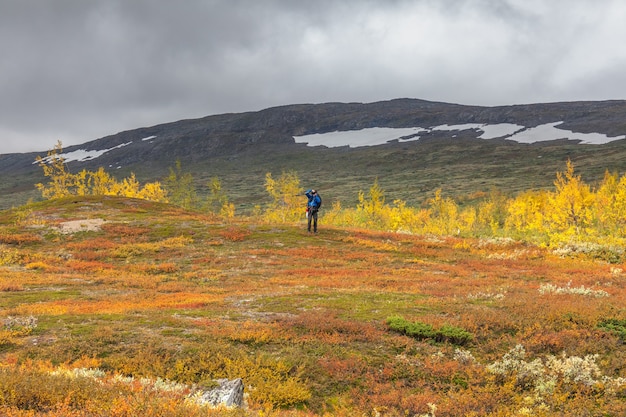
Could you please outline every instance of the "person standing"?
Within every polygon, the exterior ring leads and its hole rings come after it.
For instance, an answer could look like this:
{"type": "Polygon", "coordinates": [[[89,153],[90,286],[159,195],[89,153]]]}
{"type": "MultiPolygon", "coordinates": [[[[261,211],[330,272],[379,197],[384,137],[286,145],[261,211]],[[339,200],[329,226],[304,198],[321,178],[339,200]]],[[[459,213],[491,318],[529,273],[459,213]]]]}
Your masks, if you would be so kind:
{"type": "Polygon", "coordinates": [[[311,233],[311,226],[313,222],[313,229],[314,233],[317,233],[318,213],[320,207],[322,202],[320,197],[315,189],[308,189],[305,194],[308,199],[307,207],[308,215],[307,213],[308,227],[308,232],[311,233]]]}

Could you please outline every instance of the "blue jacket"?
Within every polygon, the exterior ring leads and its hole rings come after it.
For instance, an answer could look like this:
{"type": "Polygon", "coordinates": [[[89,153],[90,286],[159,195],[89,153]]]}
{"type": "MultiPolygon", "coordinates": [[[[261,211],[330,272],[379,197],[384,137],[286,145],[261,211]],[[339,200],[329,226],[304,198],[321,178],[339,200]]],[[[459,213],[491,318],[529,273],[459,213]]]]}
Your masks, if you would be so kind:
{"type": "Polygon", "coordinates": [[[315,194],[315,195],[310,192],[313,190],[307,190],[305,194],[307,196],[308,200],[308,207],[317,208],[319,208],[321,204],[321,199],[318,194],[315,194]]]}

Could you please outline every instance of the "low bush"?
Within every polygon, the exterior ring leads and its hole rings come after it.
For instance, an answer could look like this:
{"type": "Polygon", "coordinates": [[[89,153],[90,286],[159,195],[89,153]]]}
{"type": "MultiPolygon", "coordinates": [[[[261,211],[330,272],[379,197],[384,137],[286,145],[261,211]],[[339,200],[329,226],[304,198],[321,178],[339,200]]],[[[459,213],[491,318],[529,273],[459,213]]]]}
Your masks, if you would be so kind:
{"type": "Polygon", "coordinates": [[[616,335],[621,341],[626,341],[626,319],[623,320],[612,318],[603,320],[598,324],[598,328],[607,331],[616,335]]]}
{"type": "Polygon", "coordinates": [[[0,243],[11,245],[21,245],[31,243],[38,243],[42,241],[41,237],[37,235],[30,233],[15,233],[4,231],[0,231],[0,243]]]}
{"type": "Polygon", "coordinates": [[[445,324],[438,329],[429,324],[420,322],[410,322],[399,316],[392,316],[387,319],[387,323],[390,329],[400,333],[420,340],[431,339],[441,343],[450,343],[456,345],[464,345],[470,342],[473,338],[472,334],[463,329],[453,326],[445,324]]]}

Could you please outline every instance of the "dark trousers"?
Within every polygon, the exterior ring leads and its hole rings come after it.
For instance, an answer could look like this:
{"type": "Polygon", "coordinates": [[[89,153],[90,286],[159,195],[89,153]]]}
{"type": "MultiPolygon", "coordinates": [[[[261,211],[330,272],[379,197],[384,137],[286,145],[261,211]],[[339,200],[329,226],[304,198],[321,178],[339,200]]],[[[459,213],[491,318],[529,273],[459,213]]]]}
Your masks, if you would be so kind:
{"type": "Polygon", "coordinates": [[[313,222],[314,232],[318,232],[317,231],[318,211],[314,209],[309,209],[308,222],[308,230],[310,233],[311,229],[311,224],[313,220],[313,222]]]}

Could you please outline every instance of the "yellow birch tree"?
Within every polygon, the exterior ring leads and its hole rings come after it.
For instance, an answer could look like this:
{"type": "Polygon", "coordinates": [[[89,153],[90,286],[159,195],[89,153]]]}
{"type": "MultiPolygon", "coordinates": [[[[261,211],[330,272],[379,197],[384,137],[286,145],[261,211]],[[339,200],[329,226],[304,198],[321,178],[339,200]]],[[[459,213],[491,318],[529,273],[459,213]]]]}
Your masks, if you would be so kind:
{"type": "MultiPolygon", "coordinates": [[[[594,197],[589,186],[583,182],[580,176],[574,173],[574,165],[569,159],[566,164],[566,172],[557,172],[557,178],[555,182],[556,192],[550,196],[548,203],[548,207],[546,215],[547,224],[551,231],[561,234],[564,240],[574,237],[578,237],[588,232],[592,225],[593,215],[593,207],[594,197]]],[[[555,233],[552,234],[556,237],[555,233]]]]}
{"type": "Polygon", "coordinates": [[[73,194],[71,189],[73,185],[74,181],[73,175],[68,171],[65,163],[66,159],[62,156],[63,149],[61,141],[58,141],[54,148],[46,153],[48,157],[44,158],[37,156],[36,161],[43,171],[45,177],[50,178],[47,185],[40,183],[36,184],[36,188],[41,191],[43,198],[50,199],[65,197],[73,194]]]}
{"type": "Polygon", "coordinates": [[[594,210],[594,216],[596,220],[596,226],[603,234],[613,234],[623,236],[625,232],[624,228],[626,225],[626,175],[618,179],[617,174],[611,174],[606,170],[603,180],[595,193],[594,210]]]}
{"type": "Polygon", "coordinates": [[[295,171],[284,172],[284,170],[278,179],[274,179],[270,172],[266,173],[265,184],[265,188],[272,200],[265,212],[265,219],[270,222],[286,223],[298,221],[299,219],[303,218],[306,199],[303,192],[298,175],[295,171]]]}

